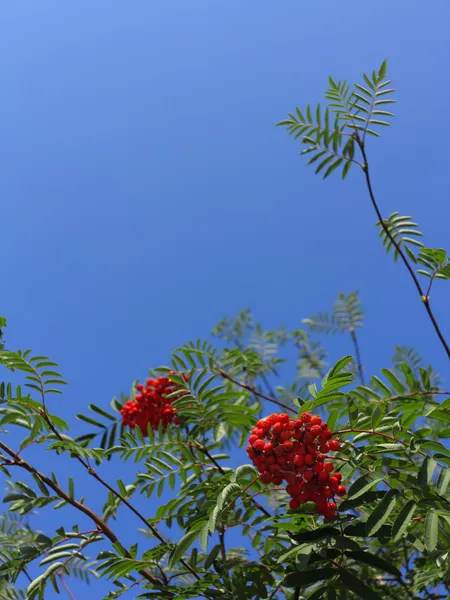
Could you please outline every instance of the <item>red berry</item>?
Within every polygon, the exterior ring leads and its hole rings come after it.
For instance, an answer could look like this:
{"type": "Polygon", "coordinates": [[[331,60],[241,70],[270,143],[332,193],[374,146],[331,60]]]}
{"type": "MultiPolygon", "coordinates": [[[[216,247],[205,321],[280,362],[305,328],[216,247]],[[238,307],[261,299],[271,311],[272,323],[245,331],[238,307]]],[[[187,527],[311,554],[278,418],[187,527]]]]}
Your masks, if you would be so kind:
{"type": "Polygon", "coordinates": [[[304,478],[306,482],[309,482],[314,478],[315,474],[311,471],[306,471],[303,475],[304,478]]]}
{"type": "Polygon", "coordinates": [[[284,423],[289,423],[290,419],[289,415],[286,413],[282,413],[278,416],[279,422],[284,423]]]}
{"type": "Polygon", "coordinates": [[[331,451],[336,451],[340,450],[341,446],[340,442],[337,440],[331,440],[329,443],[329,447],[331,451]]]}
{"type": "Polygon", "coordinates": [[[274,424],[272,430],[274,434],[280,434],[283,428],[281,423],[278,422],[274,424]]]}
{"type": "Polygon", "coordinates": [[[315,464],[316,460],[314,455],[312,454],[307,454],[305,457],[305,462],[307,465],[311,465],[315,464]]]}
{"type": "Polygon", "coordinates": [[[298,509],[301,503],[298,499],[294,498],[290,500],[289,505],[292,510],[294,510],[298,509]]]}
{"type": "Polygon", "coordinates": [[[264,448],[265,444],[263,440],[259,439],[257,439],[252,445],[253,449],[257,451],[262,451],[264,448]]]}
{"type": "Polygon", "coordinates": [[[334,469],[334,465],[330,462],[326,462],[325,464],[324,462],[324,469],[327,473],[331,473],[334,469]]]}
{"type": "Polygon", "coordinates": [[[321,417],[319,416],[312,416],[310,421],[311,423],[311,425],[320,425],[322,421],[321,417]]]}
{"type": "Polygon", "coordinates": [[[305,461],[305,455],[299,454],[295,456],[294,460],[294,464],[299,467],[301,467],[304,465],[305,461]]]}
{"type": "Polygon", "coordinates": [[[264,452],[267,454],[272,454],[273,452],[273,447],[272,443],[269,442],[264,445],[264,452]]]}
{"type": "Polygon", "coordinates": [[[276,456],[280,456],[284,455],[285,449],[284,451],[284,447],[281,445],[279,445],[274,448],[274,452],[276,456]]]}
{"type": "Polygon", "coordinates": [[[324,486],[323,490],[323,494],[326,498],[330,498],[334,496],[334,491],[331,487],[327,486],[324,486]]]}
{"type": "Polygon", "coordinates": [[[338,486],[336,491],[337,495],[341,497],[345,495],[346,493],[346,488],[343,486],[338,486]]]}
{"type": "Polygon", "coordinates": [[[307,423],[311,421],[311,414],[307,412],[306,412],[302,414],[300,418],[303,423],[307,423]]]}
{"type": "Polygon", "coordinates": [[[310,433],[315,437],[316,437],[321,434],[322,430],[320,426],[318,425],[313,425],[311,428],[310,433]]]}
{"type": "Polygon", "coordinates": [[[260,478],[262,483],[265,484],[270,484],[272,481],[272,476],[270,472],[265,471],[265,472],[262,473],[260,478]]]}
{"type": "Polygon", "coordinates": [[[297,498],[301,505],[308,501],[308,496],[306,492],[302,491],[301,491],[297,497],[297,498]]]}

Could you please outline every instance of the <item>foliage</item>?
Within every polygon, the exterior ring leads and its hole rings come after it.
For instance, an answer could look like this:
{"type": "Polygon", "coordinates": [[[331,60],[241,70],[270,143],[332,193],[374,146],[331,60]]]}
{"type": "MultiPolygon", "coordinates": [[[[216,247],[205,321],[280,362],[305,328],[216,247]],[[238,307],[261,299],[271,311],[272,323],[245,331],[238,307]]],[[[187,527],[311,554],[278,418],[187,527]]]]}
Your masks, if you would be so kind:
{"type": "MultiPolygon", "coordinates": [[[[64,381],[54,360],[27,352],[0,349],[0,362],[5,377],[0,386],[0,467],[7,480],[4,501],[9,509],[0,522],[0,598],[44,599],[50,592],[67,593],[71,576],[87,582],[100,577],[110,586],[106,598],[132,597],[141,598],[248,600],[352,599],[440,600],[450,593],[450,393],[441,387],[440,378],[413,347],[397,346],[393,360],[366,381],[358,340],[365,323],[358,292],[340,293],[330,313],[319,313],[303,321],[304,329],[265,330],[248,309],[221,321],[213,331],[217,348],[207,340],[194,340],[174,351],[169,364],[152,369],[150,377],[164,377],[173,383],[166,399],[178,417],[143,429],[123,427],[121,410],[126,402],[135,400],[138,387],[108,403],[92,404],[77,418],[86,430],[77,437],[70,436],[70,426],[47,409],[48,394],[60,394],[64,381]],[[338,504],[336,520],[325,521],[307,503],[292,509],[284,486],[262,484],[259,471],[245,461],[244,446],[258,419],[276,410],[298,417],[307,412],[321,416],[341,442],[341,451],[333,458],[349,492],[338,504]],[[65,506],[78,524],[41,533],[30,524],[35,514],[65,506]],[[328,364],[328,352],[314,336],[329,333],[347,334],[355,359],[343,351],[343,358],[328,364]],[[80,492],[75,467],[84,472],[103,499],[101,507],[94,509],[80,492]],[[34,464],[43,450],[64,465],[64,476],[43,472],[34,464]],[[133,466],[127,480],[110,481],[103,475],[106,461],[133,466]],[[119,539],[117,523],[126,518],[137,534],[132,546],[119,539]],[[286,371],[294,353],[297,364],[290,381],[286,371]]],[[[365,142],[392,116],[384,107],[393,102],[385,63],[355,86],[329,78],[328,107],[296,109],[282,125],[305,146],[325,178],[339,168],[344,178],[353,164],[360,168],[366,179],[373,204],[365,142]]],[[[415,222],[394,212],[388,219],[377,218],[383,245],[408,268],[444,349],[447,345],[428,302],[433,279],[449,279],[449,260],[444,250],[422,247],[415,222]],[[411,262],[428,283],[428,290],[422,290],[411,262]]],[[[0,332],[7,322],[0,317],[0,332]]]]}

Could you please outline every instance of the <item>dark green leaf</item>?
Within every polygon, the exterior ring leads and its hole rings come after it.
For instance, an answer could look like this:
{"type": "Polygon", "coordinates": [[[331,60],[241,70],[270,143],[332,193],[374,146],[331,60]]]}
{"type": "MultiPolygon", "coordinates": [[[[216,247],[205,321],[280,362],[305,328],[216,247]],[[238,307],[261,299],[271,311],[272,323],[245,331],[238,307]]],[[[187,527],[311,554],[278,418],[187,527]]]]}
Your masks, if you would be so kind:
{"type": "Polygon", "coordinates": [[[381,600],[381,596],[371,588],[364,583],[350,571],[342,569],[340,572],[340,578],[343,584],[351,591],[364,600],[381,600]]]}

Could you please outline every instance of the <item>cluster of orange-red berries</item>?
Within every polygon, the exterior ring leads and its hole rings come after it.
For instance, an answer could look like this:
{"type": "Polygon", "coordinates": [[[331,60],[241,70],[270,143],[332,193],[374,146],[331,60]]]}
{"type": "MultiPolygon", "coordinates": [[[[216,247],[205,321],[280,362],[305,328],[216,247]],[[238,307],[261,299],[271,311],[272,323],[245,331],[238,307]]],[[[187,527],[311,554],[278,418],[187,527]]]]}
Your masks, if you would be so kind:
{"type": "Polygon", "coordinates": [[[327,459],[326,453],[339,451],[341,445],[339,441],[331,439],[333,434],[319,416],[313,416],[305,411],[298,419],[291,419],[287,413],[273,414],[257,422],[248,440],[247,453],[260,473],[260,480],[265,484],[280,485],[284,480],[287,484],[286,491],[291,496],[290,507],[296,509],[307,502],[315,502],[318,513],[328,520],[335,519],[337,507],[333,497],[345,495],[346,489],[341,483],[342,475],[338,472],[334,472],[334,464],[327,459]]]}
{"type": "MultiPolygon", "coordinates": [[[[175,397],[166,397],[177,390],[177,385],[166,377],[162,376],[156,379],[147,379],[146,386],[139,384],[136,387],[138,394],[136,394],[135,400],[128,400],[124,405],[121,411],[123,425],[132,428],[139,427],[143,435],[146,436],[149,423],[153,430],[157,430],[161,421],[164,431],[169,424],[180,424],[180,419],[176,415],[176,409],[172,405],[175,397]]],[[[186,382],[190,378],[185,374],[183,377],[186,382]]]]}

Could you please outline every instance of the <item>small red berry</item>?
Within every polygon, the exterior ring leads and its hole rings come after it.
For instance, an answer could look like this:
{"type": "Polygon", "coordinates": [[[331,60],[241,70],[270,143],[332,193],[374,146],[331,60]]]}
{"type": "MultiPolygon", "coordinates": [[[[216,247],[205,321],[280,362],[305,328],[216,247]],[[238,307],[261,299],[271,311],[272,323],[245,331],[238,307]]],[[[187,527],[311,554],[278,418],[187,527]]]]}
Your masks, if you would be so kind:
{"type": "Polygon", "coordinates": [[[306,454],[305,458],[305,462],[307,465],[311,465],[315,464],[316,460],[314,455],[312,454],[306,454]]]}
{"type": "Polygon", "coordinates": [[[294,510],[298,509],[301,503],[300,502],[298,499],[292,498],[289,503],[289,505],[292,510],[294,510]]]}
{"type": "Polygon", "coordinates": [[[341,446],[340,442],[337,440],[331,440],[329,443],[329,447],[331,451],[336,451],[340,450],[341,446]]]}
{"type": "Polygon", "coordinates": [[[253,442],[252,446],[255,451],[262,451],[264,448],[265,444],[263,440],[259,439],[258,439],[254,442],[253,442]]]}
{"type": "Polygon", "coordinates": [[[337,495],[341,497],[345,495],[346,494],[346,490],[345,486],[338,486],[336,491],[337,495]]]}
{"type": "Polygon", "coordinates": [[[272,481],[272,476],[270,472],[265,471],[265,472],[262,473],[260,478],[262,483],[265,484],[270,484],[272,481]]]}

